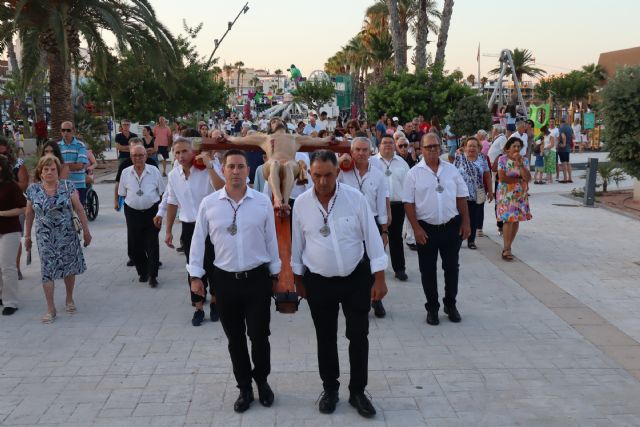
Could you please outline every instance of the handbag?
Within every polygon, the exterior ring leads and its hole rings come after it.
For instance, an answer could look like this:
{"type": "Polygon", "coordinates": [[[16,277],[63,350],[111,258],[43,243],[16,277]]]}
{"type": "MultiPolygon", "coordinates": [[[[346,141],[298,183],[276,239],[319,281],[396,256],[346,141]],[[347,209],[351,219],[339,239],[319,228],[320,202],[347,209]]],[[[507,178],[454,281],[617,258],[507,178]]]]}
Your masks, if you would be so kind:
{"type": "MultiPolygon", "coordinates": [[[[72,213],[72,224],[75,231],[79,234],[83,232],[82,224],[72,205],[71,209],[72,213]]],[[[65,182],[65,187],[67,191],[68,194],[69,192],[68,185],[66,181],[65,182]]],[[[71,194],[68,195],[71,197],[71,194]]]]}
{"type": "Polygon", "coordinates": [[[486,192],[484,187],[478,187],[476,190],[476,202],[477,204],[481,204],[485,203],[486,199],[486,192]]]}

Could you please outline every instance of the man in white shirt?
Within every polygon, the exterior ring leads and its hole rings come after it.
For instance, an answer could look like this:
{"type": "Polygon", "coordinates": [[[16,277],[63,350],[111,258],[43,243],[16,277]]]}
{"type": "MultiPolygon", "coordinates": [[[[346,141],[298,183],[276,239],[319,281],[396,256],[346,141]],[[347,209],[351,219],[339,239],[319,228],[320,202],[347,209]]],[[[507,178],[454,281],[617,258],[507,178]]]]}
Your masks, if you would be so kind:
{"type": "Polygon", "coordinates": [[[522,120],[516,123],[516,127],[517,131],[512,133],[510,137],[516,137],[521,139],[523,145],[520,151],[521,156],[525,157],[527,155],[528,143],[528,137],[526,129],[527,129],[527,122],[522,120]]]}
{"type": "Polygon", "coordinates": [[[395,153],[395,144],[393,139],[389,136],[384,136],[380,144],[380,152],[376,157],[380,159],[384,167],[384,175],[387,181],[387,186],[389,190],[389,194],[391,215],[393,219],[388,227],[389,234],[388,239],[390,251],[392,267],[395,273],[395,277],[402,281],[409,280],[406,272],[402,233],[405,215],[403,201],[402,203],[404,181],[409,169],[407,162],[395,153]]]}
{"type": "Polygon", "coordinates": [[[270,370],[270,354],[269,331],[271,296],[273,287],[281,268],[275,229],[275,222],[272,204],[266,196],[248,187],[246,181],[249,172],[246,154],[240,150],[232,149],[226,152],[223,158],[224,187],[203,199],[199,209],[191,245],[189,263],[187,268],[191,277],[191,288],[194,293],[204,298],[205,290],[201,279],[205,274],[204,262],[205,240],[208,235],[215,249],[214,278],[220,320],[229,342],[228,346],[234,373],[240,393],[234,405],[234,410],[240,413],[247,410],[254,399],[252,379],[257,383],[260,404],[267,407],[272,406],[274,395],[267,381],[270,370]],[[247,334],[251,341],[251,355],[250,359],[246,338],[247,334]]]}
{"type": "Polygon", "coordinates": [[[439,308],[437,282],[437,266],[438,252],[442,260],[442,267],[444,271],[445,284],[444,311],[452,322],[460,322],[461,318],[456,306],[456,298],[458,289],[459,259],[460,244],[470,235],[470,222],[467,203],[468,189],[466,184],[456,167],[449,163],[440,160],[440,138],[433,132],[424,135],[421,141],[423,158],[407,175],[403,200],[405,204],[406,216],[413,229],[418,249],[418,256],[422,285],[426,297],[427,323],[436,326],[439,322],[438,314],[439,308]]]}
{"type": "Polygon", "coordinates": [[[131,147],[130,156],[133,162],[133,166],[127,167],[123,172],[119,182],[118,195],[124,197],[124,209],[127,227],[127,238],[130,243],[131,257],[134,263],[141,282],[148,282],[151,287],[155,287],[159,284],[157,280],[159,263],[159,245],[158,238],[159,228],[155,225],[153,220],[158,210],[158,206],[165,189],[165,185],[158,168],[145,164],[147,157],[146,149],[140,145],[131,147]]]}
{"type": "Polygon", "coordinates": [[[328,126],[329,122],[327,118],[327,112],[323,110],[320,114],[320,118],[317,123],[317,128],[318,132],[322,130],[328,130],[328,126]]]}
{"type": "MultiPolygon", "coordinates": [[[[182,229],[180,239],[188,265],[190,248],[199,206],[204,197],[214,192],[216,188],[221,188],[224,184],[215,171],[209,153],[204,152],[196,158],[196,162],[201,162],[204,168],[193,165],[194,155],[190,140],[180,137],[173,144],[174,157],[179,165],[171,170],[168,176],[168,182],[165,195],[157,216],[153,219],[157,226],[161,225],[162,217],[166,217],[167,221],[166,225],[165,242],[168,247],[174,248],[172,230],[179,207],[180,211],[179,217],[182,229]],[[162,209],[166,197],[166,214],[162,209]]],[[[213,262],[214,250],[209,240],[205,246],[205,269],[207,273],[203,278],[204,286],[209,285],[209,290],[211,295],[210,314],[211,321],[218,321],[219,315],[214,299],[213,278],[213,262]]],[[[191,292],[191,302],[196,308],[192,320],[192,326],[200,326],[204,318],[203,304],[205,299],[191,292]]],[[[190,279],[187,274],[187,282],[190,289],[190,279]]]]}
{"type": "MultiPolygon", "coordinates": [[[[372,167],[370,160],[370,141],[365,137],[357,137],[353,139],[351,146],[351,156],[355,165],[350,171],[341,171],[338,177],[338,181],[354,188],[364,195],[374,216],[383,240],[385,248],[388,243],[389,233],[388,228],[390,220],[389,216],[390,210],[388,185],[384,175],[376,167],[372,167]]],[[[374,310],[374,315],[379,318],[385,317],[386,311],[381,300],[372,300],[372,306],[374,310]]],[[[384,167],[379,158],[374,158],[384,167]]]]}
{"type": "Polygon", "coordinates": [[[338,402],[339,372],[337,343],[338,313],[340,303],[346,319],[346,335],[349,341],[350,377],[350,395],[349,402],[363,417],[374,417],[376,410],[364,393],[368,379],[368,314],[371,299],[381,300],[388,291],[383,274],[388,262],[380,235],[366,199],[358,190],[337,182],[338,168],[335,153],[321,149],[311,155],[311,175],[315,186],[297,197],[293,210],[293,224],[291,264],[298,293],[307,299],[316,331],[319,369],[324,391],[319,402],[320,413],[333,413],[338,402]]]}

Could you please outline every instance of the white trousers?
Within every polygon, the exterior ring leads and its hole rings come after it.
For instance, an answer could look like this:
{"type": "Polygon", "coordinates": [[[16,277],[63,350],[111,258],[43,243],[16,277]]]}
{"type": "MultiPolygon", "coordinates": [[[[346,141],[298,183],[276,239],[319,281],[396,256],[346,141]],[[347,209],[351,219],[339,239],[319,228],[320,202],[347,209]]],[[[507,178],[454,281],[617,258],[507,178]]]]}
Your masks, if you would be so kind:
{"type": "Polygon", "coordinates": [[[12,232],[14,233],[0,234],[0,299],[2,299],[4,307],[10,307],[17,308],[18,298],[18,277],[16,263],[16,258],[21,236],[21,232],[12,232]]]}

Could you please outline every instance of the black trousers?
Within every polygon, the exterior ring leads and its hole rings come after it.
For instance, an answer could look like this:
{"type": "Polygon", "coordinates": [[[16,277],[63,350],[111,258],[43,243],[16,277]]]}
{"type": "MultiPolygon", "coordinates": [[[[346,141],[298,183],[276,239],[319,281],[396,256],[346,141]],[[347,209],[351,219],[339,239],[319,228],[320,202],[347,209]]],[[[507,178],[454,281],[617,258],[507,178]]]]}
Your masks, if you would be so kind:
{"type": "Polygon", "coordinates": [[[388,229],[389,233],[389,245],[392,267],[394,272],[403,271],[405,270],[405,260],[402,234],[405,217],[404,204],[401,202],[391,202],[391,207],[392,221],[388,229]]]}
{"type": "Polygon", "coordinates": [[[326,277],[307,271],[303,277],[303,283],[306,289],[308,302],[316,332],[319,370],[324,390],[339,390],[339,364],[337,344],[338,314],[340,303],[346,320],[346,336],[349,342],[350,379],[349,390],[353,393],[363,392],[368,382],[368,353],[369,349],[368,334],[369,322],[368,315],[370,308],[371,290],[373,283],[373,276],[368,262],[361,262],[348,277],[326,277]]]}
{"type": "MultiPolygon", "coordinates": [[[[214,248],[208,235],[205,240],[205,250],[204,254],[203,267],[206,273],[202,278],[206,293],[207,286],[211,295],[215,295],[213,283],[213,274],[214,268],[213,263],[215,259],[215,253],[214,248]]],[[[189,263],[190,249],[195,226],[195,222],[191,223],[182,222],[182,229],[180,239],[180,241],[184,249],[184,253],[186,257],[187,264],[189,263]]],[[[190,275],[187,273],[187,282],[190,292],[191,302],[196,303],[204,301],[205,298],[192,292],[191,293],[190,275]]]]}
{"type": "Polygon", "coordinates": [[[468,243],[474,243],[476,238],[477,229],[479,228],[478,223],[479,225],[479,212],[483,210],[485,204],[479,205],[474,201],[468,199],[467,202],[470,220],[470,227],[471,231],[470,235],[468,239],[468,243]]]}
{"type": "Polygon", "coordinates": [[[481,230],[483,229],[484,217],[484,203],[478,205],[477,225],[477,230],[481,230]]]}
{"type": "Polygon", "coordinates": [[[418,221],[428,237],[426,245],[417,245],[418,251],[419,268],[421,273],[421,281],[427,301],[424,307],[429,311],[437,311],[440,306],[438,299],[437,272],[437,261],[439,253],[442,260],[442,267],[444,271],[445,287],[445,296],[442,302],[446,305],[455,305],[458,289],[459,261],[459,252],[462,241],[459,231],[462,218],[458,215],[446,224],[437,226],[422,221],[418,221]]]}
{"type": "Polygon", "coordinates": [[[154,204],[151,208],[144,210],[137,210],[130,207],[125,202],[124,210],[127,227],[127,231],[128,247],[130,251],[131,258],[135,265],[138,275],[143,276],[158,277],[159,255],[159,241],[158,239],[159,229],[154,225],[153,220],[157,213],[159,203],[154,204]]]}
{"type": "Polygon", "coordinates": [[[215,268],[214,277],[216,288],[217,307],[220,314],[220,320],[228,340],[228,347],[238,388],[243,389],[250,387],[252,378],[258,383],[266,381],[270,371],[270,350],[269,335],[270,313],[272,290],[272,285],[267,266],[261,266],[254,270],[248,279],[236,279],[234,274],[215,268]],[[250,359],[246,338],[247,334],[251,342],[251,357],[250,359]],[[253,360],[253,369],[250,367],[253,360]]]}

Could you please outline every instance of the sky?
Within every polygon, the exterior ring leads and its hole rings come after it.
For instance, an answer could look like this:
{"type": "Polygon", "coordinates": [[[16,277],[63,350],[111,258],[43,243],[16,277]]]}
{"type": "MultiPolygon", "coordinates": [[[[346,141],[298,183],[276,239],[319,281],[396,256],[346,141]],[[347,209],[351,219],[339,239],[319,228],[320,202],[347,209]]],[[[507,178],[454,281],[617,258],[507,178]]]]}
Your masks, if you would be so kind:
{"type": "MultiPolygon", "coordinates": [[[[454,7],[446,53],[446,69],[461,69],[465,75],[478,73],[477,53],[479,43],[481,54],[497,54],[503,49],[526,48],[533,52],[538,67],[545,69],[550,74],[566,72],[597,61],[599,53],[638,46],[640,42],[640,25],[636,22],[640,12],[640,0],[610,0],[606,2],[591,0],[457,0],[454,7]]],[[[216,53],[220,64],[243,61],[246,67],[274,70],[278,68],[284,70],[294,63],[306,76],[316,69],[323,69],[324,63],[361,29],[365,10],[376,0],[249,0],[249,11],[241,16],[216,53]]],[[[198,38],[194,41],[200,53],[208,58],[213,48],[213,40],[222,36],[229,21],[233,20],[247,0],[150,0],[159,19],[176,35],[182,33],[182,19],[191,27],[203,22],[204,26],[198,38]]],[[[487,75],[489,70],[498,66],[497,58],[481,56],[481,76],[487,75]]],[[[436,36],[430,33],[428,50],[435,55],[436,36]]],[[[440,9],[444,0],[436,0],[440,9]]]]}

